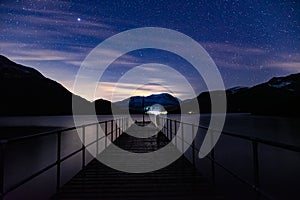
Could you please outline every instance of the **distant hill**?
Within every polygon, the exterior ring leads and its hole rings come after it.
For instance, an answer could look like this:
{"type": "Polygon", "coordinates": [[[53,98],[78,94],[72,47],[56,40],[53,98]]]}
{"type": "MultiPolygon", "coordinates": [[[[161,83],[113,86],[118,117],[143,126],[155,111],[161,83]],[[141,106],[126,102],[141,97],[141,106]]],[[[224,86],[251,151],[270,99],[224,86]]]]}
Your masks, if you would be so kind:
{"type": "MultiPolygon", "coordinates": [[[[300,116],[300,73],[298,74],[294,74],[284,77],[276,77],[271,79],[267,82],[250,88],[244,87],[237,87],[226,90],[227,102],[227,109],[229,113],[250,112],[248,113],[263,115],[271,115],[300,116]]],[[[211,104],[209,94],[208,92],[203,92],[197,97],[200,107],[201,112],[206,113],[210,113],[211,104]]],[[[182,103],[188,104],[189,100],[187,100],[182,103]]],[[[221,92],[215,91],[212,92],[216,94],[221,92]]]]}
{"type": "MultiPolygon", "coordinates": [[[[129,104],[130,113],[142,113],[142,96],[136,96],[114,103],[101,99],[91,102],[73,94],[57,82],[45,77],[35,69],[18,64],[5,57],[0,55],[0,88],[1,92],[0,103],[0,115],[68,115],[72,114],[72,99],[73,95],[80,107],[89,109],[96,107],[96,114],[111,114],[111,105],[122,114],[129,104]]],[[[300,73],[291,75],[284,77],[275,77],[266,82],[250,88],[244,87],[236,87],[226,90],[227,102],[227,112],[231,113],[248,112],[253,114],[266,115],[300,116],[300,73]]],[[[161,104],[170,113],[180,113],[180,103],[184,105],[184,109],[182,113],[195,112],[191,106],[191,100],[180,101],[178,98],[166,93],[154,94],[144,98],[144,107],[151,106],[154,104],[161,104]]],[[[210,96],[208,92],[203,92],[197,98],[201,113],[211,113],[211,108],[210,96]]],[[[220,91],[211,91],[217,95],[221,95],[220,91]]],[[[89,112],[82,112],[81,114],[93,114],[89,112]]]]}
{"type": "Polygon", "coordinates": [[[240,101],[240,107],[249,111],[254,114],[262,114],[281,115],[285,115],[300,116],[300,73],[298,74],[294,74],[284,77],[276,77],[271,79],[267,82],[250,88],[247,90],[243,91],[231,96],[231,97],[235,102],[240,101]]]}
{"type": "MultiPolygon", "coordinates": [[[[109,114],[110,110],[106,106],[110,105],[110,102],[103,100],[99,100],[92,103],[80,97],[73,94],[57,82],[45,77],[39,72],[32,68],[17,64],[5,57],[0,55],[0,89],[1,93],[0,102],[0,115],[68,115],[72,114],[72,95],[82,107],[90,107],[94,105],[93,103],[97,104],[97,114],[109,114]]],[[[84,115],[89,113],[80,113],[84,115]]]]}
{"type": "MultiPolygon", "coordinates": [[[[163,106],[168,113],[180,113],[179,105],[180,101],[179,99],[167,93],[164,93],[160,94],[155,94],[148,96],[144,97],[144,107],[146,107],[151,106],[155,104],[159,104],[163,106]]],[[[130,113],[142,113],[143,111],[143,97],[141,96],[134,96],[127,99],[114,103],[114,106],[116,106],[122,114],[122,110],[128,109],[128,104],[129,106],[130,113]]]]}
{"type": "Polygon", "coordinates": [[[94,105],[96,109],[96,113],[97,115],[110,114],[112,113],[111,109],[112,103],[110,101],[102,99],[99,99],[93,102],[93,107],[94,105]]]}

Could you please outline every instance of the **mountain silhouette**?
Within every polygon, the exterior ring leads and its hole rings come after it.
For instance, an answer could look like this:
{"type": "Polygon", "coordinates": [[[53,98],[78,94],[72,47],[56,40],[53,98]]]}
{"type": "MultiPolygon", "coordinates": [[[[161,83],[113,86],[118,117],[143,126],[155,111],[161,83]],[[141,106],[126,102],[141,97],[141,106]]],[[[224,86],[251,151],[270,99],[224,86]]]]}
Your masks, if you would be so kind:
{"type": "MultiPolygon", "coordinates": [[[[0,115],[68,115],[72,114],[72,96],[80,106],[89,108],[97,104],[97,114],[110,114],[110,106],[108,110],[106,105],[110,105],[110,102],[105,100],[99,100],[92,103],[72,93],[58,83],[44,76],[35,69],[18,64],[1,55],[0,56],[0,88],[1,92],[0,105],[0,115]]],[[[90,114],[82,112],[81,114],[90,114]]]]}
{"type": "MultiPolygon", "coordinates": [[[[1,92],[0,105],[0,115],[72,115],[72,98],[76,101],[79,106],[87,109],[80,114],[92,114],[90,110],[96,110],[96,114],[111,114],[112,105],[118,113],[122,114],[129,107],[130,113],[143,113],[143,97],[139,96],[134,96],[119,102],[113,103],[103,99],[99,99],[93,102],[90,102],[83,98],[74,94],[58,83],[44,76],[35,69],[18,64],[1,55],[0,56],[0,88],[1,92]]],[[[251,87],[237,87],[231,88],[225,91],[227,99],[227,113],[240,113],[245,112],[262,115],[277,115],[300,116],[300,73],[282,77],[275,77],[264,83],[251,87]]],[[[154,94],[144,98],[144,108],[155,104],[159,104],[163,106],[168,113],[181,113],[197,112],[188,107],[194,99],[182,101],[166,92],[161,94],[154,94]],[[185,110],[180,111],[180,104],[184,105],[185,110]]],[[[209,92],[202,92],[197,98],[201,113],[211,113],[211,104],[209,92]]],[[[215,95],[221,95],[221,91],[211,91],[215,95]]]]}
{"type": "MultiPolygon", "coordinates": [[[[227,99],[227,113],[240,113],[245,112],[260,115],[272,115],[295,116],[300,116],[300,108],[299,104],[300,100],[300,73],[297,74],[292,74],[288,76],[284,77],[275,77],[264,83],[249,88],[245,87],[237,87],[226,90],[225,92],[227,99]]],[[[211,105],[210,96],[208,92],[202,92],[197,98],[199,103],[200,111],[203,113],[211,113],[211,105]]],[[[216,95],[220,95],[223,94],[219,91],[211,91],[216,95]]],[[[182,103],[186,105],[189,104],[189,99],[182,103]]]]}
{"type": "Polygon", "coordinates": [[[130,113],[136,113],[134,114],[143,113],[143,105],[144,107],[144,108],[149,107],[156,104],[159,104],[164,107],[164,109],[170,113],[180,113],[180,108],[179,104],[181,101],[177,98],[167,93],[163,93],[159,94],[153,94],[149,96],[141,97],[143,96],[134,96],[118,102],[115,102],[114,105],[117,109],[119,109],[120,113],[125,110],[129,108],[130,113]],[[144,106],[143,104],[143,97],[144,98],[144,106]]]}

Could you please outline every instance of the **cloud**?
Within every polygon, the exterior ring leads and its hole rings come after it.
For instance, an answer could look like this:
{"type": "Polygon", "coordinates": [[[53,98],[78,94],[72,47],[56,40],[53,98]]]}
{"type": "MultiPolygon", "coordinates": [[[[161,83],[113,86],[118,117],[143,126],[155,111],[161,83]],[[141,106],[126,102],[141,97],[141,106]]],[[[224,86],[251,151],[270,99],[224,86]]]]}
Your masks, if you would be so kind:
{"type": "Polygon", "coordinates": [[[279,69],[291,73],[296,73],[300,71],[300,56],[296,53],[276,52],[268,50],[269,49],[251,47],[247,46],[242,46],[234,44],[223,43],[209,42],[202,42],[202,44],[207,51],[208,51],[218,67],[221,68],[226,68],[238,70],[245,70],[243,69],[252,70],[260,70],[264,68],[271,69],[279,69]]]}
{"type": "Polygon", "coordinates": [[[96,78],[92,78],[88,75],[92,71],[88,70],[86,75],[86,73],[81,73],[80,76],[77,76],[76,85],[74,89],[72,82],[65,82],[64,84],[69,90],[73,91],[77,94],[91,101],[101,98],[109,100],[114,102],[122,100],[131,96],[146,96],[152,94],[165,93],[169,93],[181,99],[187,99],[195,97],[195,92],[184,76],[175,70],[164,65],[160,64],[155,64],[158,66],[153,66],[156,65],[152,63],[150,64],[144,64],[132,69],[128,71],[124,74],[119,75],[119,80],[113,81],[108,81],[94,82],[97,78],[97,72],[95,69],[92,73],[96,78]],[[159,68],[159,70],[151,71],[144,70],[144,66],[149,69],[152,65],[155,69],[159,68]]]}
{"type": "Polygon", "coordinates": [[[185,98],[186,94],[182,93],[181,92],[180,88],[176,89],[176,86],[172,87],[168,87],[163,85],[155,84],[150,84],[144,85],[140,88],[140,84],[121,83],[109,82],[101,82],[101,88],[98,88],[98,89],[95,96],[101,96],[101,98],[108,99],[114,102],[122,100],[127,98],[130,96],[147,96],[152,94],[169,93],[179,98],[185,98]]]}
{"type": "Polygon", "coordinates": [[[300,61],[298,62],[274,62],[265,66],[267,68],[277,68],[282,70],[282,69],[286,71],[289,71],[293,73],[298,72],[300,72],[300,61]]]}
{"type": "Polygon", "coordinates": [[[77,52],[74,52],[66,50],[44,49],[43,47],[39,47],[31,44],[20,43],[10,42],[0,42],[1,50],[1,52],[5,52],[5,55],[16,62],[23,64],[37,62],[41,63],[51,61],[59,61],[63,64],[64,63],[77,64],[81,62],[84,57],[83,55],[77,52]]]}
{"type": "MultiPolygon", "coordinates": [[[[0,24],[2,29],[0,39],[0,45],[1,53],[3,53],[15,61],[24,64],[31,64],[42,71],[46,75],[60,82],[72,91],[73,83],[77,70],[86,56],[94,47],[105,39],[125,29],[132,27],[136,27],[134,20],[130,21],[122,21],[122,19],[99,17],[95,18],[89,11],[90,7],[88,3],[79,3],[68,1],[43,1],[43,3],[34,3],[30,6],[31,1],[8,2],[1,3],[0,14],[1,20],[0,24]],[[79,7],[87,12],[75,11],[72,7],[79,7]],[[79,16],[82,21],[76,21],[79,16]]],[[[229,77],[239,77],[241,69],[246,73],[251,73],[263,69],[269,69],[282,70],[290,73],[299,72],[300,55],[290,52],[277,52],[268,49],[250,45],[233,43],[219,42],[200,41],[200,43],[209,53],[221,71],[230,70],[239,72],[229,77]]],[[[167,73],[162,73],[159,68],[151,67],[144,67],[143,71],[148,79],[148,83],[154,83],[164,85],[171,88],[178,97],[183,99],[188,98],[187,92],[176,80],[176,76],[171,76],[167,73]],[[160,73],[166,80],[159,76],[151,76],[160,73]]],[[[124,55],[120,59],[116,60],[109,75],[117,79],[121,72],[123,73],[140,64],[145,61],[137,57],[129,55],[124,55]]],[[[96,67],[107,62],[111,58],[115,58],[121,53],[114,48],[102,50],[104,57],[96,59],[90,63],[92,67],[96,67]]],[[[146,32],[140,36],[116,45],[116,47],[124,45],[129,41],[138,44],[143,44],[144,41],[152,38],[150,44],[158,44],[162,43],[160,35],[153,37],[149,37],[149,33],[146,32]]],[[[128,92],[138,85],[134,80],[130,83],[121,83],[116,98],[120,100],[128,97],[128,92]]],[[[94,97],[101,98],[112,99],[108,95],[114,87],[114,83],[109,80],[104,80],[104,86],[101,91],[98,89],[94,97]]],[[[171,46],[179,48],[188,45],[174,37],[169,37],[163,39],[163,44],[167,47],[171,46]]],[[[138,94],[145,94],[159,92],[164,92],[166,90],[155,84],[150,85],[138,91],[138,94]]],[[[201,84],[199,78],[192,73],[189,80],[193,80],[195,88],[201,84]]],[[[170,65],[178,69],[180,64],[172,61],[172,59],[165,58],[170,65]]],[[[94,96],[83,92],[82,96],[93,100],[94,96]]],[[[196,51],[191,48],[187,48],[184,53],[190,54],[196,51]]],[[[90,87],[89,82],[83,87],[90,87]]],[[[137,76],[143,76],[142,72],[137,76]]]]}
{"type": "MultiPolygon", "coordinates": [[[[61,61],[63,65],[65,63],[80,67],[81,64],[90,48],[86,47],[82,48],[71,46],[67,49],[55,50],[57,49],[45,49],[32,44],[21,43],[9,42],[0,42],[0,48],[2,52],[6,52],[5,54],[11,59],[17,62],[20,62],[26,64],[26,62],[41,61],[41,62],[50,61],[61,61]]],[[[129,66],[133,66],[138,64],[136,57],[128,55],[124,55],[122,58],[115,61],[113,65],[120,65],[124,67],[129,66]]],[[[96,67],[103,62],[103,63],[109,58],[113,58],[118,55],[118,52],[110,50],[104,52],[105,58],[97,58],[94,62],[90,61],[90,64],[96,67]]]]}
{"type": "MultiPolygon", "coordinates": [[[[23,38],[26,33],[26,37],[31,36],[37,36],[40,38],[44,38],[48,41],[51,36],[53,41],[59,37],[57,36],[66,37],[77,37],[81,36],[86,37],[94,37],[100,41],[118,32],[113,24],[121,21],[115,19],[94,17],[88,13],[84,14],[80,12],[69,11],[70,6],[76,6],[76,3],[67,1],[60,1],[55,3],[51,3],[43,2],[40,7],[38,3],[31,5],[26,3],[23,5],[16,3],[13,6],[9,4],[2,4],[0,13],[2,30],[2,34],[13,35],[14,39],[23,38]],[[76,19],[80,17],[80,22],[76,19]]],[[[80,4],[79,7],[87,10],[91,9],[85,4],[80,4]]],[[[122,21],[123,24],[130,23],[122,21]]]]}
{"type": "Polygon", "coordinates": [[[263,55],[268,52],[267,50],[260,48],[251,47],[247,46],[242,46],[234,44],[227,43],[221,42],[200,42],[200,44],[204,46],[205,49],[224,54],[228,53],[229,54],[237,54],[249,56],[250,55],[263,55]]]}

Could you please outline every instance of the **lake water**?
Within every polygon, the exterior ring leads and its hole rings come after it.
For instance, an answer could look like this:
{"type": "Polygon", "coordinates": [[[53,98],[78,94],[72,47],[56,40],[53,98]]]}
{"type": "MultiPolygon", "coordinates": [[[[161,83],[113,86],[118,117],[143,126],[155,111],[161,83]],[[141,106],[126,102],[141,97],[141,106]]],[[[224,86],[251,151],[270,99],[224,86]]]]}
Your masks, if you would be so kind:
{"type": "MultiPolygon", "coordinates": [[[[300,118],[289,118],[269,116],[255,116],[248,114],[227,114],[225,125],[223,130],[226,131],[244,135],[252,136],[264,139],[300,146],[300,118]]],[[[51,127],[54,129],[58,127],[71,127],[75,126],[74,123],[73,116],[34,116],[30,117],[0,117],[0,127],[13,127],[24,126],[51,127]]],[[[79,116],[80,124],[83,124],[95,122],[92,116],[79,116]]],[[[200,123],[201,125],[208,126],[210,118],[210,115],[202,115],[200,123]]],[[[112,119],[112,116],[108,115],[102,115],[98,117],[99,121],[103,121],[112,119]]],[[[193,121],[194,115],[183,115],[184,121],[193,121]]],[[[139,115],[133,115],[134,120],[142,120],[142,117],[139,115]]],[[[175,119],[180,119],[180,115],[169,115],[170,118],[175,119]]]]}
{"type": "MultiPolygon", "coordinates": [[[[286,199],[286,195],[297,195],[299,186],[300,174],[298,173],[300,166],[300,157],[299,153],[289,151],[271,147],[267,145],[259,144],[258,148],[259,158],[259,166],[260,184],[263,191],[274,199],[286,199]]],[[[6,149],[5,172],[6,188],[11,187],[17,182],[48,165],[56,161],[56,157],[57,139],[56,134],[12,144],[6,149]]],[[[273,141],[300,146],[300,119],[296,118],[271,117],[261,116],[254,116],[247,114],[227,114],[224,130],[242,135],[252,136],[273,141]]],[[[253,168],[252,143],[248,141],[230,137],[222,134],[215,148],[217,161],[232,170],[251,183],[253,183],[253,168]]],[[[0,126],[4,131],[3,127],[44,127],[52,129],[74,126],[73,116],[38,116],[36,117],[0,117],[0,126]]],[[[8,195],[6,199],[15,199],[21,197],[25,194],[36,194],[31,198],[40,199],[52,194],[55,190],[56,176],[56,166],[42,176],[21,187],[14,192],[8,195]]],[[[241,187],[242,184],[219,167],[216,167],[216,186],[224,192],[236,198],[240,195],[245,199],[253,199],[254,194],[245,196],[244,193],[251,191],[246,187],[241,187]]],[[[63,162],[61,168],[63,176],[61,182],[62,184],[66,182],[80,170],[81,164],[81,152],[79,154],[63,162]]],[[[75,130],[66,132],[62,136],[62,157],[81,147],[81,142],[75,130]]],[[[196,165],[203,174],[208,177],[212,177],[211,162],[207,159],[196,159],[196,165]]],[[[91,142],[94,138],[96,127],[89,127],[86,131],[86,140],[91,142]]],[[[195,142],[196,147],[200,148],[203,138],[206,133],[199,131],[196,137],[195,142]]],[[[79,120],[81,125],[94,122],[93,117],[89,116],[80,116],[79,120]]],[[[202,115],[200,121],[201,125],[208,126],[210,119],[210,115],[202,115]]],[[[182,115],[183,121],[190,122],[194,121],[195,116],[191,115],[182,115]]],[[[30,132],[23,132],[22,128],[13,130],[15,135],[19,135],[30,134],[30,132]]],[[[112,116],[103,115],[105,116],[98,116],[99,121],[111,120],[112,116]]],[[[185,153],[186,157],[192,160],[192,151],[190,147],[185,153]]],[[[104,150],[106,142],[100,140],[99,151],[104,150]]],[[[142,121],[142,117],[139,115],[133,115],[134,120],[142,121]]],[[[174,119],[180,119],[179,115],[171,115],[167,117],[174,119]]],[[[96,150],[96,146],[91,146],[90,151],[91,155],[96,150]]],[[[186,136],[191,131],[187,128],[185,128],[186,136]]],[[[92,155],[87,157],[86,162],[92,159],[92,155]]],[[[178,149],[182,149],[179,144],[178,149]]]]}

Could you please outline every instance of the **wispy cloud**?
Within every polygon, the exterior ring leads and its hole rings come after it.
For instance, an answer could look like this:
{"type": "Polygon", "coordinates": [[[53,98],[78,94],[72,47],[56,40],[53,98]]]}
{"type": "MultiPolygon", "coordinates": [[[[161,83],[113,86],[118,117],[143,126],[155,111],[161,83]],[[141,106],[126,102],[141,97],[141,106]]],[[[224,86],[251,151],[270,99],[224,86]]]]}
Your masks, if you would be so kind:
{"type": "Polygon", "coordinates": [[[70,90],[83,97],[91,101],[101,98],[109,100],[114,102],[122,100],[131,96],[140,95],[146,96],[151,94],[158,93],[169,93],[181,99],[186,99],[195,97],[195,95],[192,88],[184,77],[179,73],[171,69],[164,65],[159,64],[144,64],[130,70],[126,73],[122,75],[120,75],[120,79],[116,81],[110,81],[92,82],[90,77],[85,77],[83,73],[81,76],[77,77],[76,86],[74,86],[72,81],[66,81],[62,84],[70,90]],[[148,70],[151,69],[150,65],[156,70],[148,70]]]}
{"type": "MultiPolygon", "coordinates": [[[[43,2],[44,7],[33,7],[39,5],[38,3],[33,5],[26,5],[16,4],[12,9],[11,5],[2,5],[1,8],[2,12],[0,14],[2,27],[6,27],[1,32],[12,34],[15,38],[27,36],[38,36],[44,38],[55,37],[53,39],[58,36],[81,36],[98,38],[100,41],[118,32],[112,24],[116,22],[106,18],[93,17],[87,13],[85,14],[73,12],[68,10],[72,2],[66,2],[62,1],[55,4],[61,3],[61,6],[55,5],[46,5],[46,2],[43,2]],[[12,24],[14,24],[14,28],[10,28],[12,24]],[[76,20],[80,17],[80,21],[76,20]]],[[[81,3],[79,6],[84,10],[85,5],[81,3]]]]}
{"type": "Polygon", "coordinates": [[[63,68],[63,64],[70,64],[79,67],[81,62],[84,58],[84,54],[82,54],[83,51],[79,52],[79,51],[76,52],[63,49],[59,50],[53,49],[49,49],[37,46],[38,45],[20,43],[12,42],[0,42],[0,52],[3,53],[11,59],[16,62],[26,65],[38,62],[40,66],[37,67],[43,68],[43,63],[48,63],[49,61],[56,62],[60,62],[63,68]]]}
{"type": "Polygon", "coordinates": [[[203,42],[201,43],[204,47],[210,54],[214,60],[218,67],[225,68],[240,70],[246,69],[249,70],[260,70],[264,68],[271,69],[279,69],[291,73],[296,73],[300,71],[300,56],[296,53],[276,52],[263,48],[259,48],[225,43],[207,42],[203,42]]]}
{"type": "Polygon", "coordinates": [[[147,96],[152,94],[169,93],[179,98],[184,99],[186,98],[185,93],[182,93],[179,88],[177,90],[175,87],[171,88],[168,88],[167,86],[156,84],[149,84],[143,85],[141,88],[140,84],[121,83],[107,82],[102,82],[101,85],[101,89],[100,87],[97,91],[97,95],[95,96],[101,96],[101,98],[108,99],[114,102],[122,100],[129,97],[130,96],[147,96]]]}
{"type": "Polygon", "coordinates": [[[98,88],[99,94],[104,95],[109,95],[105,97],[113,101],[118,101],[133,95],[141,95],[146,96],[155,93],[169,93],[173,94],[177,97],[183,99],[191,98],[195,97],[193,89],[185,77],[181,74],[175,70],[165,65],[160,64],[156,63],[151,63],[147,64],[144,64],[132,69],[125,74],[119,79],[117,83],[113,82],[101,82],[98,88]]]}
{"type": "MultiPolygon", "coordinates": [[[[91,8],[87,2],[79,3],[61,0],[63,1],[43,1],[43,3],[30,3],[33,1],[1,2],[0,13],[1,22],[0,53],[19,63],[34,66],[38,69],[42,70],[43,74],[60,82],[72,91],[76,73],[85,58],[93,48],[105,39],[123,30],[136,27],[134,20],[130,21],[122,21],[124,17],[112,18],[104,18],[109,15],[96,15],[89,13],[91,8]],[[81,9],[71,9],[76,6],[81,9]]],[[[300,56],[294,52],[275,52],[275,50],[264,48],[264,44],[247,45],[241,41],[237,43],[215,42],[211,41],[200,41],[201,45],[207,50],[221,71],[230,74],[230,80],[234,76],[245,80],[245,76],[240,76],[242,70],[247,75],[262,69],[279,70],[290,73],[299,72],[300,56]]],[[[113,98],[109,95],[113,92],[116,86],[115,82],[108,80],[104,80],[102,87],[97,90],[95,94],[88,94],[83,91],[80,95],[90,100],[97,98],[103,98],[111,100],[121,100],[131,95],[142,95],[147,95],[151,93],[172,92],[181,99],[190,98],[190,95],[179,81],[179,77],[159,68],[148,66],[144,66],[130,81],[120,82],[113,98]],[[145,86],[137,90],[133,90],[140,85],[136,80],[141,77],[148,81],[145,86]]],[[[147,32],[138,37],[134,37],[115,46],[117,48],[102,49],[103,58],[98,58],[89,62],[90,66],[95,68],[120,55],[117,47],[127,43],[142,44],[146,41],[150,44],[162,44],[166,47],[173,47],[180,48],[187,45],[185,42],[175,37],[162,38],[163,33],[154,37],[147,32]]],[[[140,58],[128,54],[115,61],[110,74],[116,80],[126,72],[134,67],[150,60],[140,58]]],[[[190,74],[189,80],[193,80],[195,91],[201,83],[198,76],[190,74]]],[[[179,63],[165,57],[168,63],[175,68],[183,68],[179,63]]],[[[192,55],[196,50],[192,48],[185,48],[182,53],[192,55]]],[[[91,88],[93,83],[85,82],[83,88],[91,88]]],[[[158,61],[164,61],[157,53],[158,61]]]]}

